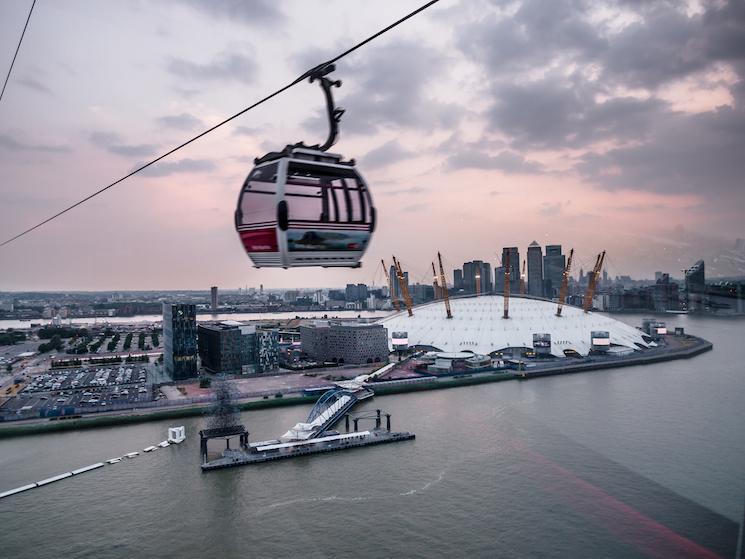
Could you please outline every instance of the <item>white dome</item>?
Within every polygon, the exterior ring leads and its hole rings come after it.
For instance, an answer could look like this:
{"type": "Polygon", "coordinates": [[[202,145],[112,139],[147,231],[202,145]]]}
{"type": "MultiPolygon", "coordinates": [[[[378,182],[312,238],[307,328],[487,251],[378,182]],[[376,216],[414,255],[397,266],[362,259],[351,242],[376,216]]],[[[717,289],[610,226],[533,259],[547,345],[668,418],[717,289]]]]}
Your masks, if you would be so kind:
{"type": "Polygon", "coordinates": [[[452,319],[447,319],[444,302],[439,301],[415,307],[411,318],[404,310],[379,321],[388,330],[389,342],[392,332],[407,332],[409,345],[432,346],[440,351],[453,352],[470,351],[477,354],[486,354],[509,347],[533,347],[533,333],[547,333],[551,335],[551,354],[564,357],[564,350],[573,350],[585,356],[591,349],[591,331],[609,331],[611,344],[638,350],[638,345],[648,347],[640,330],[603,315],[590,312],[585,314],[582,309],[564,305],[561,318],[556,316],[557,304],[549,301],[516,297],[512,297],[509,302],[509,319],[503,319],[503,297],[499,295],[485,296],[451,299],[452,319]]]}

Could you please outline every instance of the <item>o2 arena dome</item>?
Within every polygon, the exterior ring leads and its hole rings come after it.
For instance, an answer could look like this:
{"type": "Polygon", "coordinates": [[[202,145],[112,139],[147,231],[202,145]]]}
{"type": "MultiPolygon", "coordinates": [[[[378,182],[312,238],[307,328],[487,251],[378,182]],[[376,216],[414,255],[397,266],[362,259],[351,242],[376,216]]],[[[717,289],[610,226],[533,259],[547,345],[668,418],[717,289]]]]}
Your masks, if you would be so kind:
{"type": "Polygon", "coordinates": [[[444,301],[438,301],[415,307],[410,318],[405,310],[383,319],[379,322],[387,329],[390,345],[394,333],[407,332],[409,346],[423,346],[446,352],[460,352],[467,351],[483,355],[509,348],[534,348],[534,335],[538,335],[536,340],[550,340],[544,351],[558,357],[565,357],[565,351],[585,355],[602,344],[609,348],[640,350],[649,346],[640,330],[603,315],[564,305],[561,317],[556,317],[557,303],[545,300],[515,297],[509,299],[509,319],[503,319],[503,295],[485,295],[484,296],[450,299],[453,319],[447,319],[444,301]]]}

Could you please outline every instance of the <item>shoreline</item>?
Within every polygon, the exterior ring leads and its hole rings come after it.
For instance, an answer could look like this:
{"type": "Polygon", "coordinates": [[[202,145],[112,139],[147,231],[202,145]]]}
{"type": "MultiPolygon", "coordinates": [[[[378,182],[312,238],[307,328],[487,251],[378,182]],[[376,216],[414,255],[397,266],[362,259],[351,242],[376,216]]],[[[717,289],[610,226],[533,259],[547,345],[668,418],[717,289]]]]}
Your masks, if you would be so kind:
{"type": "MultiPolygon", "coordinates": [[[[625,357],[599,362],[578,363],[547,369],[516,371],[495,370],[471,373],[467,376],[449,376],[411,382],[401,381],[370,383],[369,387],[378,396],[428,390],[435,390],[512,380],[523,381],[542,377],[589,372],[692,358],[713,349],[713,344],[705,339],[689,335],[688,338],[695,341],[694,345],[669,350],[663,353],[625,357]]],[[[92,428],[108,427],[154,421],[204,415],[213,404],[207,403],[153,410],[145,408],[124,414],[117,412],[105,415],[53,421],[37,419],[6,422],[0,422],[0,439],[22,436],[92,428]]],[[[242,411],[257,410],[276,407],[310,404],[317,400],[317,396],[295,395],[283,395],[282,398],[263,399],[237,402],[236,406],[242,411]]]]}

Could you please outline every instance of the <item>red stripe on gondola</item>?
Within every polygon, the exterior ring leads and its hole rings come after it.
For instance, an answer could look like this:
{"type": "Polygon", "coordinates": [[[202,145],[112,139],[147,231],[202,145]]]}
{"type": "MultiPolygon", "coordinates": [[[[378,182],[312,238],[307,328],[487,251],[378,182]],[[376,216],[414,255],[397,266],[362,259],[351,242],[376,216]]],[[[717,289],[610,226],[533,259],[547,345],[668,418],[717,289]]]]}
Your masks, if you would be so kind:
{"type": "Polygon", "coordinates": [[[241,239],[247,252],[278,252],[278,244],[276,230],[273,228],[250,231],[241,231],[240,234],[241,239]]]}

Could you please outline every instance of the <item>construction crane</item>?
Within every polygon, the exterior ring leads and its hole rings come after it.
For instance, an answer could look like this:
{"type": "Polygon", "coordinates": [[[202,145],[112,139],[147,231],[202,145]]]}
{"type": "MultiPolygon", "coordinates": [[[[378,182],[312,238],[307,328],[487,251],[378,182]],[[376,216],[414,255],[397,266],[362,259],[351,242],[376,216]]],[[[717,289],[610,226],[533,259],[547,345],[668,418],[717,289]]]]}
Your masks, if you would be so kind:
{"type": "Polygon", "coordinates": [[[568,260],[562,276],[562,281],[560,289],[559,296],[558,305],[556,315],[557,317],[561,317],[562,309],[566,298],[568,287],[568,280],[570,272],[573,259],[573,247],[570,251],[568,260]]]}
{"type": "Polygon", "coordinates": [[[397,260],[393,255],[393,260],[401,292],[403,294],[404,302],[406,306],[409,317],[413,316],[412,304],[412,300],[410,296],[407,283],[399,262],[397,260]]]}
{"type": "Polygon", "coordinates": [[[595,267],[590,274],[587,288],[584,299],[583,305],[583,309],[586,314],[592,306],[593,299],[597,285],[597,280],[601,272],[606,252],[604,251],[597,256],[595,267]]]}
{"type": "Polygon", "coordinates": [[[442,260],[441,255],[438,251],[438,257],[440,277],[440,281],[442,286],[441,290],[443,299],[444,299],[446,311],[446,315],[447,319],[452,319],[451,306],[450,308],[449,296],[442,260]]]}
{"type": "Polygon", "coordinates": [[[524,259],[523,258],[522,269],[520,276],[519,288],[519,292],[521,296],[524,296],[526,291],[526,284],[525,280],[526,270],[526,260],[524,259]]]}
{"type": "Polygon", "coordinates": [[[400,306],[398,300],[396,299],[394,291],[389,272],[387,268],[383,259],[381,259],[381,263],[383,268],[384,275],[386,276],[388,284],[391,302],[396,311],[400,311],[400,306]]]}
{"type": "Polygon", "coordinates": [[[505,256],[503,263],[504,269],[504,288],[503,292],[504,296],[503,307],[504,307],[503,316],[504,320],[509,318],[509,307],[510,285],[510,279],[511,275],[510,268],[510,255],[509,251],[506,251],[505,256]]]}
{"type": "Polygon", "coordinates": [[[437,276],[437,271],[436,273],[434,262],[432,262],[433,281],[434,295],[434,299],[436,300],[440,299],[439,288],[437,276]]]}

